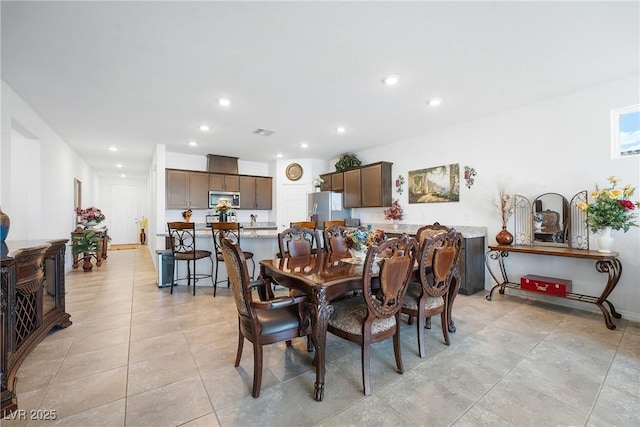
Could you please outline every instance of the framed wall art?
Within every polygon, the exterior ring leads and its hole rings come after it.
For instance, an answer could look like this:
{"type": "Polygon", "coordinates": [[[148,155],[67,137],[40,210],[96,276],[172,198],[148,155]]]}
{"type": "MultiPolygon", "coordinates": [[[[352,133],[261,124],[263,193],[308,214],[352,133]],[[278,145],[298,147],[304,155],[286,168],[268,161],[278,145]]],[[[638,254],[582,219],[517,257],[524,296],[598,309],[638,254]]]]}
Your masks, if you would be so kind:
{"type": "Polygon", "coordinates": [[[428,203],[459,202],[459,185],[460,181],[459,164],[446,165],[417,170],[409,171],[408,176],[408,199],[409,203],[428,203]]]}

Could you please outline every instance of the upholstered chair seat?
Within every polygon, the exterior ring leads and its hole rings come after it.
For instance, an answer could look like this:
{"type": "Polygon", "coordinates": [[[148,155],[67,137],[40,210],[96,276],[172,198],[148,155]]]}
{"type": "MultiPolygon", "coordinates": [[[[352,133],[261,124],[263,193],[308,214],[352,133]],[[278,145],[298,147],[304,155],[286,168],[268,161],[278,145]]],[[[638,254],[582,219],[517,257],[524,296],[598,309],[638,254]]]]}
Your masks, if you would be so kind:
{"type": "MultiPolygon", "coordinates": [[[[403,302],[403,308],[418,311],[418,302],[421,298],[423,289],[421,283],[411,282],[408,287],[407,293],[403,302]]],[[[427,296],[424,307],[425,310],[429,310],[444,306],[445,302],[443,296],[433,297],[427,296]]]]}
{"type": "MultiPolygon", "coordinates": [[[[334,311],[328,321],[329,325],[334,328],[341,330],[353,335],[362,335],[362,325],[368,313],[367,305],[360,295],[359,297],[347,298],[339,300],[333,303],[334,311]]],[[[396,324],[396,319],[394,316],[385,318],[375,318],[371,325],[371,334],[379,334],[385,331],[395,328],[396,324]]]]}

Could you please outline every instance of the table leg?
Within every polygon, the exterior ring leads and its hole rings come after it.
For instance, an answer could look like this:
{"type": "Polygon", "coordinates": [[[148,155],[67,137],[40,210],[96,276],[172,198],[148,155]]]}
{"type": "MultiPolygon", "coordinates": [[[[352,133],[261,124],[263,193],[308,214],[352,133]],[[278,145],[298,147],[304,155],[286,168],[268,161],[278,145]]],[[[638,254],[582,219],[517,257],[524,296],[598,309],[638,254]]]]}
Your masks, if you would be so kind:
{"type": "Polygon", "coordinates": [[[493,292],[496,288],[499,288],[499,293],[504,295],[505,286],[509,281],[506,272],[504,264],[503,258],[508,256],[508,252],[504,252],[493,250],[491,250],[486,253],[485,258],[485,263],[489,272],[493,279],[497,284],[493,286],[489,293],[486,297],[487,300],[491,301],[493,292]],[[499,266],[501,278],[499,279],[492,269],[489,260],[497,260],[499,266]]]}
{"type": "Polygon", "coordinates": [[[311,302],[309,303],[311,316],[312,334],[312,338],[316,352],[315,356],[316,380],[314,387],[314,399],[318,401],[322,401],[324,396],[324,382],[326,370],[326,362],[325,358],[326,350],[326,337],[328,320],[333,310],[333,306],[329,305],[324,288],[315,289],[311,302]]]}
{"type": "Polygon", "coordinates": [[[617,258],[610,260],[602,260],[596,262],[596,270],[599,272],[608,274],[608,278],[607,283],[602,293],[595,304],[598,306],[603,314],[607,328],[611,330],[616,329],[616,325],[612,322],[611,317],[617,318],[621,318],[621,315],[615,311],[613,304],[607,300],[608,297],[615,288],[620,278],[622,271],[622,264],[617,258]],[[611,315],[604,306],[603,303],[607,304],[611,312],[611,315]]]}

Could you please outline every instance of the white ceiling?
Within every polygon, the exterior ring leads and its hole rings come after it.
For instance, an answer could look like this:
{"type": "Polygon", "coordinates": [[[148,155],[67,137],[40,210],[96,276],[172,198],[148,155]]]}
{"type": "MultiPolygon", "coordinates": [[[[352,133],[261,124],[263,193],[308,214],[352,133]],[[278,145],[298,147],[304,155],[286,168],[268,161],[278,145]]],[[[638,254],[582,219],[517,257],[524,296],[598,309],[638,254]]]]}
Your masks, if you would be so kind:
{"type": "Polygon", "coordinates": [[[22,2],[1,1],[2,79],[100,174],[116,174],[115,164],[121,162],[129,176],[146,176],[155,144],[165,144],[168,151],[236,156],[243,160],[267,162],[281,152],[285,158],[331,159],[346,151],[357,151],[461,123],[601,83],[638,75],[640,60],[639,1],[571,2],[198,2],[22,2]],[[396,87],[384,87],[380,80],[392,72],[402,76],[396,87]],[[229,97],[234,104],[225,110],[215,102],[221,96],[229,97]],[[440,96],[444,103],[436,109],[426,105],[427,99],[440,96]],[[252,134],[257,127],[275,131],[269,138],[252,134]],[[348,132],[338,136],[333,129],[343,124],[348,132]],[[198,129],[201,124],[209,124],[212,132],[204,133],[198,129]],[[196,149],[186,144],[192,138],[200,143],[196,149]],[[116,154],[106,151],[111,144],[120,148],[116,154]],[[299,147],[303,140],[310,145],[306,150],[299,147]]]}

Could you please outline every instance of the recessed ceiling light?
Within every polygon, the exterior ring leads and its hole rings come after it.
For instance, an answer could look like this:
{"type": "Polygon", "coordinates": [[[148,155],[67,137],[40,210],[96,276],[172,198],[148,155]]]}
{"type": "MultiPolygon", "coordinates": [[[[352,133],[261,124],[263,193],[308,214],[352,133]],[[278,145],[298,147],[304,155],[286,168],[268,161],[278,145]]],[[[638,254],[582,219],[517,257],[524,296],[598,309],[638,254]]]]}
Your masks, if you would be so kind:
{"type": "Polygon", "coordinates": [[[191,146],[196,146],[198,145],[197,142],[192,140],[191,142],[190,140],[188,144],[191,146]]]}
{"type": "Polygon", "coordinates": [[[210,129],[208,125],[202,125],[198,128],[202,131],[209,131],[210,129]]]}
{"type": "Polygon", "coordinates": [[[280,153],[277,153],[276,156],[277,158],[281,158],[284,156],[280,153]]]}
{"type": "Polygon", "coordinates": [[[224,106],[230,106],[231,102],[231,100],[227,98],[219,98],[218,101],[219,105],[224,106]]]}
{"type": "Polygon", "coordinates": [[[431,99],[427,102],[429,106],[437,106],[441,104],[442,100],[439,98],[435,98],[431,99]]]}
{"type": "Polygon", "coordinates": [[[394,74],[393,74],[384,78],[382,81],[385,85],[391,86],[397,84],[399,81],[399,76],[394,74]]]}
{"type": "Polygon", "coordinates": [[[344,133],[346,130],[347,129],[343,126],[339,126],[336,128],[336,132],[339,133],[344,133]]]}
{"type": "Polygon", "coordinates": [[[122,168],[124,166],[121,164],[116,164],[117,169],[118,168],[122,168]]]}
{"type": "Polygon", "coordinates": [[[126,174],[125,173],[121,173],[120,176],[121,178],[125,178],[126,176],[126,174]]]}
{"type": "Polygon", "coordinates": [[[109,151],[116,152],[117,150],[117,148],[113,146],[111,146],[110,148],[109,146],[109,151]]]}
{"type": "Polygon", "coordinates": [[[308,147],[308,143],[304,142],[299,145],[303,148],[307,148],[308,147]]]}

